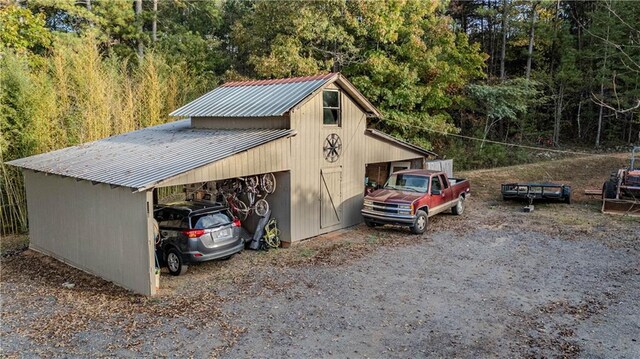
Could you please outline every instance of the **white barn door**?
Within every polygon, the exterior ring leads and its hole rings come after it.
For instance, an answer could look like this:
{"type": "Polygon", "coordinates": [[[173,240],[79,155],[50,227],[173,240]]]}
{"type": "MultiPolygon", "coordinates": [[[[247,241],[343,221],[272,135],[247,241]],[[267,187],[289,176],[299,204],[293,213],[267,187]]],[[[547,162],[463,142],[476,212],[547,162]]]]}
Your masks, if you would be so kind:
{"type": "Polygon", "coordinates": [[[321,218],[321,228],[325,228],[337,225],[341,222],[342,214],[341,198],[342,178],[342,168],[340,167],[321,169],[321,180],[320,201],[321,209],[320,214],[321,218]]]}

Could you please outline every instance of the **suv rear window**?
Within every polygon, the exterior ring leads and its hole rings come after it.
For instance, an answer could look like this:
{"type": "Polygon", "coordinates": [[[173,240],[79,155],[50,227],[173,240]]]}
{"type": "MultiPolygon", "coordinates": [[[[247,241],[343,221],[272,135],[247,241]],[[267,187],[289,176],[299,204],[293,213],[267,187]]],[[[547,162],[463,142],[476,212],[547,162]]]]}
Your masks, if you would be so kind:
{"type": "Polygon", "coordinates": [[[231,224],[232,220],[231,216],[225,211],[221,212],[203,214],[199,215],[195,215],[191,217],[191,224],[193,229],[204,229],[213,228],[224,225],[231,224]]]}

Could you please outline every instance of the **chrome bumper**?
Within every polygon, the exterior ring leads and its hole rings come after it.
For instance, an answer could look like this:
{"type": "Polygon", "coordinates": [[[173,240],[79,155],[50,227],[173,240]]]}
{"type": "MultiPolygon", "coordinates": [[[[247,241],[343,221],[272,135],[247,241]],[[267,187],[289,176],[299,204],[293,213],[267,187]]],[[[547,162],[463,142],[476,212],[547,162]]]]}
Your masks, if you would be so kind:
{"type": "Polygon", "coordinates": [[[396,214],[366,209],[362,209],[361,214],[366,218],[372,220],[377,223],[398,224],[408,224],[413,225],[415,221],[416,217],[415,215],[410,215],[396,214]]]}

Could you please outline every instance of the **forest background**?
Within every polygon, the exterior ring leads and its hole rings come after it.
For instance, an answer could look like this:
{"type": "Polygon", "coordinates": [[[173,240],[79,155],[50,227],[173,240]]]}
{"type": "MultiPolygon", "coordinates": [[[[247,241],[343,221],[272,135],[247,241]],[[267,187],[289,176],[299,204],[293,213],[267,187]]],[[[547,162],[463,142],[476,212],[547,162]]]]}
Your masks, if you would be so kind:
{"type": "Polygon", "coordinates": [[[228,0],[206,1],[164,0],[103,1],[93,0],[50,0],[0,1],[0,229],[2,234],[22,232],[27,229],[26,206],[21,173],[4,162],[174,120],[167,113],[226,81],[312,75],[341,71],[385,116],[369,124],[399,137],[455,159],[457,169],[492,167],[535,160],[535,152],[516,145],[562,149],[599,150],[640,142],[640,6],[634,1],[461,0],[441,1],[246,1],[228,0]]]}

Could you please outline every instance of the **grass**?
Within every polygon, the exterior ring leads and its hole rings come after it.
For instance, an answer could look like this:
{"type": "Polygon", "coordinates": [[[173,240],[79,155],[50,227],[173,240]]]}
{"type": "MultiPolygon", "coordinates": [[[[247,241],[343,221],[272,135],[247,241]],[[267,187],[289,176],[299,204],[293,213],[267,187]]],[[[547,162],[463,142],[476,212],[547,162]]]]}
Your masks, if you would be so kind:
{"type": "Polygon", "coordinates": [[[512,182],[551,182],[572,185],[572,200],[579,202],[587,202],[593,198],[584,195],[584,189],[600,189],[602,185],[608,178],[608,174],[628,164],[628,153],[617,154],[599,155],[567,158],[560,160],[482,170],[467,171],[459,173],[459,177],[467,177],[471,182],[473,195],[486,199],[500,199],[500,184],[512,182]]]}

